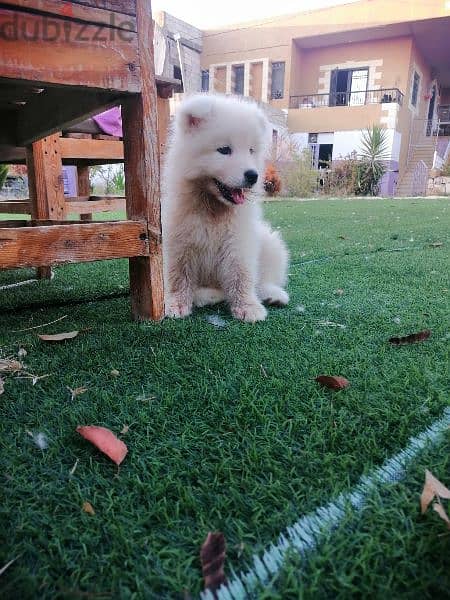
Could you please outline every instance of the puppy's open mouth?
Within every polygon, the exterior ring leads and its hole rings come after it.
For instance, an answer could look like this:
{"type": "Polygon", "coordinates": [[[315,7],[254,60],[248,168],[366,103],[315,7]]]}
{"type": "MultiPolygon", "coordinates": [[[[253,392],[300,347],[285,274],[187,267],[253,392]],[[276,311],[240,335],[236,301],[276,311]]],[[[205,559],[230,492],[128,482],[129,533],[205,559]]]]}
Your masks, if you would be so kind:
{"type": "Polygon", "coordinates": [[[244,188],[234,188],[227,186],[215,178],[214,181],[220,193],[225,200],[233,204],[239,205],[244,203],[246,199],[244,191],[244,188]]]}

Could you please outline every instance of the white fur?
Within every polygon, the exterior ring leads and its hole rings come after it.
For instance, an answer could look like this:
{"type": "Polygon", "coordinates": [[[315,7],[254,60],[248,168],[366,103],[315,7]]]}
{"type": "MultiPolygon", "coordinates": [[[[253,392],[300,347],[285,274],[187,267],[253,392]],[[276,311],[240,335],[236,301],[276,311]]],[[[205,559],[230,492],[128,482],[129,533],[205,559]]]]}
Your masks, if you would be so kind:
{"type": "Polygon", "coordinates": [[[283,287],[287,280],[288,254],[281,237],[262,220],[260,207],[256,200],[261,190],[268,135],[268,125],[264,114],[255,104],[227,97],[201,94],[191,97],[183,102],[177,112],[164,168],[162,208],[164,265],[167,316],[184,317],[190,314],[194,305],[203,306],[226,300],[235,318],[251,322],[265,319],[267,312],[262,303],[285,305],[289,299],[283,287]],[[259,177],[252,189],[245,189],[245,203],[237,204],[227,201],[220,192],[214,180],[218,180],[228,188],[244,188],[247,184],[243,173],[255,170],[259,177]],[[232,153],[224,156],[217,148],[231,147],[232,153]]]}

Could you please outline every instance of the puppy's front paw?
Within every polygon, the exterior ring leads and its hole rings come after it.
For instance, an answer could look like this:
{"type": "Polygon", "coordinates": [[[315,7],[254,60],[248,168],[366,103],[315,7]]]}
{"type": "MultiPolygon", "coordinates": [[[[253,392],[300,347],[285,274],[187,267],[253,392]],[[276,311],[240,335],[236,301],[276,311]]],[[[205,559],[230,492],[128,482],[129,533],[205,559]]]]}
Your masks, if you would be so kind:
{"type": "Polygon", "coordinates": [[[263,290],[262,301],[266,304],[277,307],[282,307],[288,304],[289,300],[289,296],[287,292],[280,287],[273,285],[269,285],[263,290]]]}
{"type": "Polygon", "coordinates": [[[261,303],[257,302],[242,304],[232,306],[231,311],[234,317],[240,320],[253,323],[253,322],[266,320],[265,319],[267,315],[267,311],[261,303]]]}
{"type": "Polygon", "coordinates": [[[192,311],[192,307],[188,304],[175,297],[170,297],[166,305],[165,312],[166,316],[170,318],[182,318],[186,317],[190,315],[192,311]]]}

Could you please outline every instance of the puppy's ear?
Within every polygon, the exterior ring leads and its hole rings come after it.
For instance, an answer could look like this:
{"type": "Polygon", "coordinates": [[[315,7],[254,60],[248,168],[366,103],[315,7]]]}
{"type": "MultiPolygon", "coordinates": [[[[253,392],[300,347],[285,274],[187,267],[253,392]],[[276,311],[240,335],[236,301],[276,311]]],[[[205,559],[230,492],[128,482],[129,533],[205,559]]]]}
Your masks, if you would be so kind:
{"type": "Polygon", "coordinates": [[[202,127],[211,116],[213,112],[214,100],[209,96],[204,94],[193,96],[184,101],[181,105],[178,112],[177,117],[178,122],[186,133],[193,132],[202,128],[202,127]]]}

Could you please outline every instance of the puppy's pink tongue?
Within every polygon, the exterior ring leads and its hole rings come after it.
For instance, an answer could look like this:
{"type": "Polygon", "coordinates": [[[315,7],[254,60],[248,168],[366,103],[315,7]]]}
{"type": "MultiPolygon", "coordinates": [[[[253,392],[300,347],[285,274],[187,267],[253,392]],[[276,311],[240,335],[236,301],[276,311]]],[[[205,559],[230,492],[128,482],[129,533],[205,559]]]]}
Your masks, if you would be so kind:
{"type": "Polygon", "coordinates": [[[245,197],[242,189],[238,188],[232,190],[232,195],[233,199],[236,204],[243,204],[245,201],[245,197]]]}

